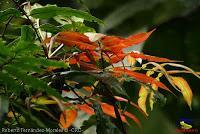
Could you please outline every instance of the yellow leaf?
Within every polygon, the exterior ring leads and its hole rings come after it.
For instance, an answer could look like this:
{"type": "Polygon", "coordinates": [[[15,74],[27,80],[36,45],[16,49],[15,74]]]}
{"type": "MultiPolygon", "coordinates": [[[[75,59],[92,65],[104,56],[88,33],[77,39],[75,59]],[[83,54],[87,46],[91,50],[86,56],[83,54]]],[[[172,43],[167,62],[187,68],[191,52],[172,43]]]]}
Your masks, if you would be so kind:
{"type": "MultiPolygon", "coordinates": [[[[154,92],[152,90],[149,97],[150,108],[152,112],[153,108],[153,105],[155,101],[154,100],[154,92]]],[[[158,90],[158,87],[154,84],[152,84],[152,89],[156,91],[158,90]]]]}
{"type": "Polygon", "coordinates": [[[54,100],[47,98],[49,97],[42,96],[37,98],[32,98],[31,101],[32,103],[40,105],[47,105],[52,104],[56,104],[58,103],[54,100]]]}
{"type": "Polygon", "coordinates": [[[77,116],[77,111],[74,109],[68,109],[66,110],[65,110],[61,113],[60,118],[59,126],[64,129],[65,129],[71,126],[72,124],[75,120],[77,116]]]}
{"type": "Polygon", "coordinates": [[[191,110],[192,108],[191,107],[193,94],[191,89],[189,85],[186,80],[181,77],[172,77],[172,79],[174,83],[181,91],[181,93],[182,93],[185,100],[190,108],[191,110]]]}
{"type": "Polygon", "coordinates": [[[139,91],[139,94],[138,105],[145,113],[148,117],[148,115],[146,111],[146,100],[148,96],[149,92],[148,93],[148,88],[147,88],[143,86],[142,85],[139,91]]]}

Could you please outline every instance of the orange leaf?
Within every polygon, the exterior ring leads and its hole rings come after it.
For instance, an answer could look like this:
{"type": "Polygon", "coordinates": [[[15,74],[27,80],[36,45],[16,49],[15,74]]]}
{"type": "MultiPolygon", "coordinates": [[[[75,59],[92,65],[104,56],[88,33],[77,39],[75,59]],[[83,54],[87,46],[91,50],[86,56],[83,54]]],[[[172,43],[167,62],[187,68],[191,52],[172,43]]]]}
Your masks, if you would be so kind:
{"type": "Polygon", "coordinates": [[[131,77],[132,77],[137,80],[142,82],[147,83],[154,84],[161,88],[166,90],[172,93],[169,89],[170,88],[168,88],[161,82],[157,80],[156,79],[141,73],[131,71],[131,70],[119,68],[120,67],[117,67],[113,68],[114,75],[115,74],[119,74],[117,75],[122,74],[120,75],[125,74],[131,77]]]}
{"type": "Polygon", "coordinates": [[[59,123],[60,127],[65,129],[71,126],[72,124],[75,120],[77,116],[77,111],[74,109],[69,109],[65,110],[61,113],[60,118],[60,122],[59,123]]]}
{"type": "Polygon", "coordinates": [[[125,39],[123,43],[127,46],[130,46],[134,44],[138,44],[143,42],[156,30],[154,29],[148,32],[145,32],[137,34],[132,35],[127,38],[126,37],[126,41],[125,39]]]}
{"type": "Polygon", "coordinates": [[[122,53],[118,54],[116,54],[112,56],[111,56],[109,60],[111,60],[108,62],[112,63],[116,63],[123,60],[125,58],[126,54],[122,53]]]}
{"type": "Polygon", "coordinates": [[[104,36],[101,41],[102,41],[102,42],[104,46],[105,47],[109,47],[114,46],[122,42],[122,40],[125,40],[123,38],[115,36],[104,36]]]}
{"type": "Polygon", "coordinates": [[[129,53],[130,56],[134,58],[140,58],[144,60],[158,62],[178,62],[176,61],[165,58],[156,57],[156,56],[145,55],[141,53],[138,53],[133,52],[129,53]]]}
{"type": "Polygon", "coordinates": [[[190,108],[191,109],[193,108],[191,107],[193,94],[191,89],[189,85],[186,80],[181,77],[171,77],[175,85],[180,89],[183,96],[185,100],[190,108]]]}
{"type": "Polygon", "coordinates": [[[86,104],[81,104],[83,105],[77,104],[77,107],[82,111],[88,114],[89,115],[93,115],[94,114],[94,110],[86,104]]]}
{"type": "MultiPolygon", "coordinates": [[[[114,118],[116,118],[115,111],[114,112],[114,107],[113,106],[106,103],[102,103],[100,104],[104,113],[114,118]]],[[[122,115],[120,115],[123,122],[127,122],[125,117],[122,115]]],[[[119,110],[119,112],[120,112],[120,111],[119,110]]]]}
{"type": "Polygon", "coordinates": [[[87,36],[78,32],[68,31],[64,31],[66,32],[61,32],[57,35],[60,37],[64,38],[68,40],[75,40],[80,42],[91,43],[91,42],[87,36]]]}
{"type": "Polygon", "coordinates": [[[132,35],[127,38],[123,38],[115,36],[106,36],[102,38],[102,43],[104,47],[102,48],[105,50],[109,50],[113,52],[122,52],[123,49],[133,45],[136,44],[138,44],[146,40],[151,34],[154,30],[151,31],[146,33],[146,32],[138,34],[132,35]]]}
{"type": "Polygon", "coordinates": [[[82,50],[94,50],[98,47],[92,43],[91,44],[84,42],[82,42],[74,40],[67,39],[59,37],[58,37],[54,40],[56,40],[56,42],[62,43],[67,46],[71,47],[75,46],[82,50]]]}

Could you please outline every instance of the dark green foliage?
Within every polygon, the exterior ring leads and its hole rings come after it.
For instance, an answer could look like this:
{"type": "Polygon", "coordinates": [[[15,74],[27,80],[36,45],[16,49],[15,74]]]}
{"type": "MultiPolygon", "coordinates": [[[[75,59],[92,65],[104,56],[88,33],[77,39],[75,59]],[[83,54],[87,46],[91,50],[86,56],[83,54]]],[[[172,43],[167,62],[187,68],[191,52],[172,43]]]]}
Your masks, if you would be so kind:
{"type": "Polygon", "coordinates": [[[100,23],[101,23],[103,22],[99,19],[91,15],[86,12],[81,11],[73,9],[68,7],[64,7],[50,6],[45,6],[47,7],[39,8],[35,9],[31,11],[31,16],[35,18],[46,19],[52,18],[59,15],[64,17],[68,17],[75,16],[81,18],[82,18],[88,21],[92,21],[100,23]]]}
{"type": "Polygon", "coordinates": [[[35,39],[35,35],[32,29],[28,26],[23,26],[21,32],[20,40],[14,45],[10,47],[8,47],[4,44],[3,44],[1,40],[0,48],[1,46],[0,55],[0,64],[1,62],[0,67],[1,70],[0,75],[1,79],[0,81],[0,85],[3,86],[1,90],[5,90],[5,85],[8,89],[7,90],[8,94],[13,92],[17,94],[18,94],[25,89],[22,89],[22,85],[27,85],[26,87],[32,91],[45,91],[50,94],[55,92],[54,89],[50,88],[45,82],[39,79],[32,76],[31,73],[41,74],[45,71],[44,69],[48,67],[61,67],[66,68],[69,66],[63,62],[60,62],[46,59],[41,57],[37,57],[36,54],[39,53],[41,48],[35,44],[34,43],[35,39]]]}
{"type": "Polygon", "coordinates": [[[3,11],[0,11],[0,23],[1,23],[8,20],[9,18],[9,17],[13,16],[18,17],[20,16],[20,12],[16,9],[12,8],[10,8],[3,11]]]}

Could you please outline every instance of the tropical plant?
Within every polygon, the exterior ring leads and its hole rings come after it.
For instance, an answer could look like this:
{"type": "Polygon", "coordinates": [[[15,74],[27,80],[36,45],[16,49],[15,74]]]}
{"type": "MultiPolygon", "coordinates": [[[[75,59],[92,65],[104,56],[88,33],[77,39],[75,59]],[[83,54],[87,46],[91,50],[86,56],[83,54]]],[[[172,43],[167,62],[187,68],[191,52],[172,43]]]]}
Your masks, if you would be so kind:
{"type": "Polygon", "coordinates": [[[92,125],[96,125],[96,132],[104,134],[109,133],[126,133],[125,126],[129,126],[131,121],[135,122],[139,129],[142,129],[142,124],[138,117],[125,108],[130,104],[135,110],[140,112],[146,118],[148,118],[147,101],[149,101],[151,111],[155,103],[165,104],[166,99],[160,90],[165,90],[176,97],[177,91],[181,93],[189,107],[192,111],[192,91],[189,85],[183,77],[177,76],[180,73],[190,73],[199,78],[199,74],[184,65],[179,64],[181,61],[172,60],[165,58],[147,55],[140,52],[125,52],[124,49],[141,43],[148,39],[155,29],[150,31],[131,35],[126,38],[115,36],[110,36],[95,32],[95,29],[87,25],[89,23],[97,23],[103,26],[103,22],[99,19],[86,12],[66,7],[60,7],[52,5],[43,6],[36,4],[24,3],[21,5],[17,2],[13,0],[17,8],[10,8],[0,12],[0,22],[6,26],[1,34],[0,49],[0,113],[1,127],[14,128],[18,126],[26,128],[59,128],[66,129],[70,127],[78,117],[79,110],[85,113],[91,117],[82,124],[81,129],[83,131],[87,129],[92,125]],[[124,84],[127,82],[136,82],[141,86],[139,90],[139,95],[137,103],[133,102],[127,93],[124,84]],[[8,26],[15,31],[21,29],[20,34],[14,33],[7,33],[8,26]],[[16,26],[17,19],[22,22],[20,26],[16,26]],[[165,85],[171,83],[171,88],[165,85]]]}

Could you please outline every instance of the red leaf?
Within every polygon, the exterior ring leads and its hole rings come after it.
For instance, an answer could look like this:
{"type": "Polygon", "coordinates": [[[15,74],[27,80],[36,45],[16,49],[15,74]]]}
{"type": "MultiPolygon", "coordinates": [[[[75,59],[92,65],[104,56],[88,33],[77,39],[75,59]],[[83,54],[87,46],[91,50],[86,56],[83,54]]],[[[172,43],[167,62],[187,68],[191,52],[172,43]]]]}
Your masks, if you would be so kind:
{"type": "Polygon", "coordinates": [[[93,108],[90,107],[86,104],[81,104],[83,105],[77,104],[77,107],[82,111],[88,114],[88,115],[92,115],[95,114],[93,108]]]}
{"type": "Polygon", "coordinates": [[[126,54],[122,53],[118,54],[116,54],[111,56],[109,60],[110,63],[116,63],[123,60],[125,58],[126,54]]]}
{"type": "Polygon", "coordinates": [[[132,114],[126,111],[125,110],[124,115],[125,115],[130,118],[141,128],[142,128],[142,126],[138,118],[136,117],[132,114]]]}
{"type": "Polygon", "coordinates": [[[137,80],[142,82],[147,83],[154,84],[161,88],[166,90],[172,93],[169,89],[170,88],[168,88],[161,82],[153,78],[141,73],[131,71],[127,69],[123,69],[118,67],[117,67],[113,68],[114,75],[116,73],[118,73],[118,75],[121,74],[119,75],[125,74],[131,77],[132,77],[137,80]]]}
{"type": "Polygon", "coordinates": [[[126,41],[125,39],[123,43],[127,46],[130,46],[134,44],[138,44],[144,42],[147,38],[148,40],[148,37],[156,30],[154,29],[148,32],[145,32],[137,34],[132,35],[127,38],[126,37],[126,41]]]}
{"type": "Polygon", "coordinates": [[[156,56],[145,55],[141,53],[138,53],[133,52],[129,53],[130,56],[134,58],[140,58],[144,60],[158,62],[178,62],[176,61],[165,58],[156,57],[156,56]]]}
{"type": "Polygon", "coordinates": [[[68,40],[80,41],[79,42],[91,43],[91,42],[87,36],[83,34],[76,32],[71,31],[67,31],[65,32],[61,32],[57,35],[60,37],[68,40]]]}
{"type": "Polygon", "coordinates": [[[56,42],[62,43],[67,46],[71,47],[75,46],[82,50],[94,50],[98,47],[92,43],[91,44],[84,42],[82,42],[74,40],[67,39],[59,37],[58,37],[54,40],[56,40],[56,42]]]}
{"type": "Polygon", "coordinates": [[[105,50],[109,50],[113,52],[122,52],[123,49],[133,45],[136,44],[138,44],[145,41],[151,34],[154,30],[151,31],[146,33],[146,32],[138,34],[132,35],[127,38],[123,38],[115,36],[106,36],[102,38],[102,43],[104,47],[102,48],[105,50]]]}

